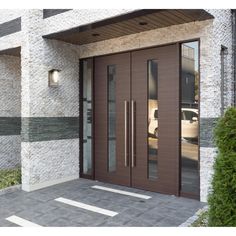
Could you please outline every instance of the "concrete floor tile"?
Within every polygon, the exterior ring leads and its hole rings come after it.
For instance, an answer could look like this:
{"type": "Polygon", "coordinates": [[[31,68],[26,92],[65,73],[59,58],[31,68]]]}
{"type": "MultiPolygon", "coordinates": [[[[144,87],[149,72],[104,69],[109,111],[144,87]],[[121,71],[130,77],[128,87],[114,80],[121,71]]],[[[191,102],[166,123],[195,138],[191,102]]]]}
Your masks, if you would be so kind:
{"type": "Polygon", "coordinates": [[[199,202],[199,201],[140,190],[122,186],[120,186],[83,179],[79,179],[28,193],[23,191],[18,191],[0,196],[0,226],[11,226],[13,225],[4,219],[12,215],[16,215],[43,226],[59,226],[98,227],[102,226],[107,227],[138,226],[140,227],[145,226],[149,227],[154,226],[177,226],[185,221],[195,213],[198,209],[202,208],[205,204],[199,202]],[[58,202],[53,200],[60,197],[68,198],[72,200],[118,212],[119,214],[113,217],[106,216],[58,202]],[[146,200],[134,198],[136,197],[122,195],[117,193],[105,192],[101,190],[90,188],[94,185],[97,185],[109,187],[126,191],[148,195],[153,198],[146,200]]]}

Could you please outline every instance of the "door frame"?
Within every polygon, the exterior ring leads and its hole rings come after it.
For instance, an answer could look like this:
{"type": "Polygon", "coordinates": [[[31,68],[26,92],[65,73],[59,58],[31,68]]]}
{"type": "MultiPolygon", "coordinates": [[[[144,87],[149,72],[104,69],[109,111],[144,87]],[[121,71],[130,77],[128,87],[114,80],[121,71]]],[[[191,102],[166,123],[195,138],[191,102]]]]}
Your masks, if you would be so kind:
{"type": "MultiPolygon", "coordinates": [[[[118,52],[89,57],[86,57],[79,59],[79,121],[80,127],[83,127],[83,85],[83,70],[82,66],[84,60],[90,59],[92,62],[92,84],[91,88],[92,104],[92,137],[94,137],[94,95],[94,76],[95,78],[94,71],[94,59],[100,57],[118,54],[121,54],[127,52],[131,52],[161,47],[177,44],[179,51],[179,89],[180,87],[179,96],[179,106],[181,109],[181,96],[182,92],[181,81],[181,70],[182,66],[181,57],[181,44],[196,41],[198,42],[198,53],[199,57],[198,60],[199,78],[198,85],[199,89],[198,94],[199,102],[198,106],[199,118],[201,113],[200,109],[200,105],[201,101],[200,94],[201,87],[200,86],[201,77],[200,64],[200,60],[201,56],[200,52],[201,42],[200,38],[191,38],[193,39],[184,40],[168,43],[153,46],[138,48],[139,49],[126,50],[118,52]]],[[[200,200],[200,141],[200,118],[199,121],[199,125],[198,136],[199,134],[198,143],[198,162],[199,170],[198,168],[199,175],[198,179],[199,185],[199,191],[198,195],[181,191],[181,169],[182,165],[181,158],[181,116],[181,112],[179,112],[179,138],[180,136],[179,143],[179,182],[178,180],[179,190],[177,196],[181,196],[195,199],[200,200]]],[[[91,157],[92,155],[92,174],[90,175],[83,173],[83,128],[79,128],[79,160],[80,166],[79,168],[80,172],[79,174],[80,178],[90,179],[95,180],[95,169],[94,142],[94,138],[92,138],[91,157]]]]}

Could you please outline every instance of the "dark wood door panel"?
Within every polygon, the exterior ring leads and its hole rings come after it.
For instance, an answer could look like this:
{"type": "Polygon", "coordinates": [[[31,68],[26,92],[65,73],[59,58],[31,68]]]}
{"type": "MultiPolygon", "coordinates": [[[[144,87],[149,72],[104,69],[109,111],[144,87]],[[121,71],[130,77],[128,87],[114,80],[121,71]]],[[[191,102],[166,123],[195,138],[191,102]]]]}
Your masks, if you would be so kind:
{"type": "Polygon", "coordinates": [[[132,90],[131,94],[132,98],[136,103],[136,165],[132,170],[132,186],[149,190],[177,195],[179,191],[179,108],[179,58],[177,45],[172,45],[133,52],[132,53],[132,90]],[[148,179],[148,96],[148,89],[147,74],[148,60],[153,60],[157,60],[158,68],[158,140],[158,156],[157,179],[148,179]]]}
{"type": "Polygon", "coordinates": [[[179,91],[179,54],[178,45],[170,45],[161,47],[95,58],[94,95],[95,113],[94,132],[95,142],[94,146],[95,164],[95,178],[102,181],[135,187],[152,191],[178,195],[179,193],[179,144],[180,138],[179,91]],[[147,72],[148,60],[156,60],[158,67],[158,153],[157,179],[149,179],[148,175],[148,87],[147,72]],[[108,100],[107,65],[116,65],[116,89],[115,93],[116,121],[116,171],[112,172],[108,172],[108,100]],[[125,149],[124,134],[124,103],[125,99],[129,104],[128,128],[127,131],[129,135],[127,142],[129,166],[125,167],[124,153],[125,149]],[[135,120],[135,132],[134,139],[131,136],[131,101],[134,100],[136,105],[135,120]],[[134,140],[135,149],[136,150],[135,167],[131,169],[131,141],[134,140]]]}
{"type": "Polygon", "coordinates": [[[95,178],[102,181],[130,186],[130,167],[125,167],[124,156],[124,100],[130,101],[130,53],[123,53],[125,54],[120,54],[95,58],[95,76],[94,80],[95,88],[95,122],[94,126],[95,132],[95,153],[94,151],[95,159],[95,178]],[[108,82],[107,78],[109,65],[115,65],[116,69],[115,80],[115,102],[116,118],[115,116],[116,124],[116,169],[113,173],[108,171],[108,100],[108,82]]]}

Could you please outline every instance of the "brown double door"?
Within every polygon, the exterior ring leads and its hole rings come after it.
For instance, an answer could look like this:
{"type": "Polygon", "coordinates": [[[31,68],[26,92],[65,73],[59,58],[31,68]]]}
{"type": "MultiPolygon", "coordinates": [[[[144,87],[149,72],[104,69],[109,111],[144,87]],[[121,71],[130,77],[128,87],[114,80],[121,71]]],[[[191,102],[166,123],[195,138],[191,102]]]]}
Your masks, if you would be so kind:
{"type": "Polygon", "coordinates": [[[94,147],[95,169],[95,179],[102,181],[129,186],[158,192],[179,195],[179,144],[180,140],[179,83],[179,52],[177,44],[167,46],[105,56],[95,58],[94,65],[94,147]]]}

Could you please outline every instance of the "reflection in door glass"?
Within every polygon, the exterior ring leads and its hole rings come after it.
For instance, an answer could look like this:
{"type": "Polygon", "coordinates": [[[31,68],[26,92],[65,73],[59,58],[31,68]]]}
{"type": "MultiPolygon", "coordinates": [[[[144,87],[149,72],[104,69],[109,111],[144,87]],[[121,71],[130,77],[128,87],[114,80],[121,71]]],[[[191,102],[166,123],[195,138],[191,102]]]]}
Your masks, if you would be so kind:
{"type": "Polygon", "coordinates": [[[183,43],[181,47],[182,55],[182,80],[181,82],[182,86],[181,109],[181,151],[182,157],[181,161],[182,165],[181,174],[181,191],[185,193],[191,193],[189,194],[199,195],[199,174],[198,167],[199,163],[198,158],[198,142],[199,120],[198,108],[199,104],[199,100],[198,96],[199,92],[199,68],[198,43],[196,40],[195,42],[183,43]]]}
{"type": "Polygon", "coordinates": [[[92,59],[88,59],[83,61],[83,173],[86,174],[91,175],[92,173],[92,151],[91,153],[92,147],[92,92],[92,59]]]}
{"type": "Polygon", "coordinates": [[[153,179],[157,178],[158,150],[158,97],[157,86],[158,72],[158,68],[157,61],[153,60],[149,60],[148,63],[148,117],[148,178],[153,179]]]}
{"type": "Polygon", "coordinates": [[[116,170],[116,105],[115,107],[116,99],[116,69],[115,65],[109,65],[108,68],[108,171],[111,172],[116,170]]]}

